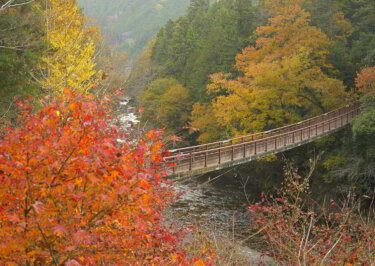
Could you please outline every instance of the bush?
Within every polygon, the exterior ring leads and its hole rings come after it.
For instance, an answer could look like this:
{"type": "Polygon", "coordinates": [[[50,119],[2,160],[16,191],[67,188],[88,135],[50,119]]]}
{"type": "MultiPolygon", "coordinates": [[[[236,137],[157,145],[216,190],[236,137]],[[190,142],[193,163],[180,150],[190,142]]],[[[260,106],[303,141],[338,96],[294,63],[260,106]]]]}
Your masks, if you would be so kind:
{"type": "Polygon", "coordinates": [[[284,187],[275,196],[262,194],[261,202],[248,206],[252,216],[253,227],[266,243],[268,248],[267,253],[276,260],[287,265],[348,265],[360,263],[364,265],[372,265],[375,261],[375,228],[370,212],[374,210],[371,203],[369,214],[364,216],[361,211],[353,196],[349,194],[348,199],[339,204],[331,200],[328,206],[319,207],[317,203],[309,199],[309,181],[312,171],[306,178],[302,178],[295,169],[287,167],[284,187]]]}
{"type": "Polygon", "coordinates": [[[160,164],[163,154],[162,131],[154,130],[147,133],[138,143],[119,146],[116,142],[117,138],[126,139],[126,134],[117,127],[108,123],[111,122],[105,102],[96,100],[89,96],[77,95],[66,89],[64,96],[46,106],[36,113],[31,113],[31,107],[26,103],[20,104],[25,110],[21,116],[23,128],[8,128],[4,138],[0,139],[0,177],[1,181],[0,194],[1,199],[0,212],[0,264],[5,265],[110,265],[177,264],[188,265],[205,261],[199,258],[190,258],[178,247],[182,232],[173,233],[162,225],[162,214],[172,193],[163,184],[160,164]]]}

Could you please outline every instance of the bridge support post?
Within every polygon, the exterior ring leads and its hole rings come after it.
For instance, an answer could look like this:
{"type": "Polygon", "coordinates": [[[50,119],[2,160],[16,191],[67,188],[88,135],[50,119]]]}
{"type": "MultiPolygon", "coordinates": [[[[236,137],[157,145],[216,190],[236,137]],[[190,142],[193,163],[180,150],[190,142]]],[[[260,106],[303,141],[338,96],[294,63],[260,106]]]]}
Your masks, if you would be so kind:
{"type": "Polygon", "coordinates": [[[219,145],[219,151],[218,149],[219,153],[219,161],[218,163],[220,166],[221,162],[221,142],[219,145]]]}
{"type": "Polygon", "coordinates": [[[287,144],[287,135],[284,134],[283,139],[284,137],[284,148],[287,144]]]}
{"type": "Polygon", "coordinates": [[[243,150],[243,158],[247,157],[246,156],[246,144],[244,144],[243,147],[244,147],[243,150]]]}
{"type": "Polygon", "coordinates": [[[265,144],[265,152],[267,152],[267,145],[268,141],[266,139],[265,144]]]}
{"type": "Polygon", "coordinates": [[[277,137],[275,137],[275,152],[277,149],[277,137]]]}
{"type": "Polygon", "coordinates": [[[257,142],[255,142],[254,145],[254,155],[258,154],[257,153],[257,144],[256,146],[257,142]]]}
{"type": "Polygon", "coordinates": [[[310,139],[311,135],[310,137],[311,133],[311,127],[309,124],[308,131],[308,139],[310,139]]]}
{"type": "Polygon", "coordinates": [[[341,120],[341,126],[343,126],[343,116],[342,115],[340,116],[341,120]]]}
{"type": "Polygon", "coordinates": [[[234,148],[232,143],[231,152],[231,161],[235,160],[234,159],[234,148]]]}

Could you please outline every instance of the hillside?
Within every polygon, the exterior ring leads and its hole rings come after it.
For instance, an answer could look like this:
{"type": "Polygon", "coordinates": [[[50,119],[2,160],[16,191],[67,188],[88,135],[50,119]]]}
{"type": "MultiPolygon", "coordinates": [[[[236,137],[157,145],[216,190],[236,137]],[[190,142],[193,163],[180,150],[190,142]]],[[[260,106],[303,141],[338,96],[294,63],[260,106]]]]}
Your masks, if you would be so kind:
{"type": "Polygon", "coordinates": [[[80,0],[80,5],[84,10],[84,14],[93,19],[101,28],[102,33],[105,39],[113,46],[128,53],[130,57],[136,55],[169,19],[174,19],[184,14],[186,9],[189,4],[190,0],[115,0],[111,1],[103,0],[80,0]]]}

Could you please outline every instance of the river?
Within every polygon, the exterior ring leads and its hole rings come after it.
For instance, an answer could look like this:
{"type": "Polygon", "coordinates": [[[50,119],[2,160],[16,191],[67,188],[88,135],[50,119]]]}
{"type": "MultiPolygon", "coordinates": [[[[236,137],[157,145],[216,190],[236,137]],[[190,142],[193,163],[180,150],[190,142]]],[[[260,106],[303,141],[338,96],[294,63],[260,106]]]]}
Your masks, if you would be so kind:
{"type": "Polygon", "coordinates": [[[204,227],[208,230],[215,230],[215,232],[228,232],[234,229],[236,233],[248,229],[249,217],[247,207],[247,199],[243,185],[235,178],[227,175],[219,178],[212,182],[207,179],[207,176],[199,178],[194,177],[183,183],[175,183],[174,187],[179,196],[171,206],[171,211],[176,219],[184,225],[194,225],[198,224],[204,227]]]}
{"type": "MultiPolygon", "coordinates": [[[[251,218],[247,209],[248,204],[256,202],[259,198],[260,193],[270,188],[277,183],[278,177],[273,176],[278,164],[266,162],[253,162],[243,166],[238,167],[235,169],[226,169],[220,172],[214,172],[200,176],[191,177],[183,181],[178,181],[172,180],[172,186],[177,195],[176,199],[172,203],[167,212],[168,219],[168,223],[172,223],[178,227],[185,227],[191,225],[196,226],[215,237],[227,237],[235,241],[244,239],[251,233],[250,228],[251,218]]],[[[118,117],[125,130],[138,123],[137,117],[133,113],[133,108],[128,105],[130,98],[124,98],[121,102],[123,113],[118,117]]],[[[244,243],[244,245],[249,244],[250,247],[255,248],[249,241],[244,243]]],[[[255,256],[249,248],[246,252],[255,257],[255,256]]]]}
{"type": "MultiPolygon", "coordinates": [[[[261,251],[261,242],[258,236],[248,239],[254,232],[251,227],[251,217],[247,206],[251,203],[258,201],[261,191],[269,189],[268,182],[276,181],[265,178],[256,178],[257,174],[253,170],[251,175],[246,173],[251,169],[255,168],[257,163],[251,163],[243,167],[242,171],[226,169],[227,173],[219,172],[215,172],[198,177],[192,177],[188,179],[183,183],[174,181],[173,186],[178,196],[176,200],[171,204],[167,216],[176,225],[180,227],[185,227],[191,225],[206,233],[209,240],[224,239],[224,246],[219,247],[219,252],[224,250],[225,255],[234,253],[237,261],[225,261],[224,265],[276,265],[271,259],[257,251],[261,251]]],[[[273,168],[276,164],[269,163],[268,169],[273,168]]]]}

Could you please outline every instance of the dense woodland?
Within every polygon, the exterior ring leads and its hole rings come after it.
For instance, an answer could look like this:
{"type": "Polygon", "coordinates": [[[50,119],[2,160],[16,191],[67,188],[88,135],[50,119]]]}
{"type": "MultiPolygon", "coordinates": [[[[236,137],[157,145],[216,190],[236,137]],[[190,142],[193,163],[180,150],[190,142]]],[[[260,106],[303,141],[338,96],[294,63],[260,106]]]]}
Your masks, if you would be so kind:
{"type": "Polygon", "coordinates": [[[270,1],[222,0],[212,4],[204,0],[193,0],[186,15],[167,23],[140,56],[139,63],[134,66],[133,75],[138,76],[143,72],[148,79],[142,83],[134,84],[130,75],[129,87],[150,83],[139,97],[140,103],[146,107],[142,119],[158,127],[164,127],[168,133],[184,137],[186,141],[182,145],[222,140],[237,136],[271,129],[323,113],[358,99],[363,101],[364,108],[362,114],[353,124],[353,129],[334,137],[326,151],[320,168],[326,180],[361,179],[365,184],[366,189],[373,189],[373,162],[371,141],[373,129],[371,114],[373,97],[371,92],[374,82],[374,46],[375,34],[373,26],[375,3],[369,0],[325,1],[314,0],[296,1],[270,1]],[[143,67],[148,61],[148,68],[143,67]]]}
{"type": "Polygon", "coordinates": [[[372,25],[374,5],[371,1],[304,1],[301,10],[283,10],[272,3],[258,4],[254,1],[220,1],[210,6],[208,1],[192,1],[188,14],[174,21],[170,21],[159,32],[153,45],[151,58],[158,78],[174,78],[186,88],[194,105],[193,110],[187,110],[191,115],[190,121],[182,120],[178,123],[179,127],[171,128],[175,131],[190,122],[201,131],[200,142],[223,139],[239,134],[252,132],[277,127],[322,112],[344,103],[356,90],[355,79],[361,68],[374,65],[373,45],[374,31],[372,25]],[[240,96],[235,86],[259,87],[263,89],[253,90],[246,98],[255,108],[249,106],[244,101],[244,110],[234,111],[229,102],[240,96]],[[210,120],[204,119],[202,123],[199,119],[210,112],[214,112],[210,120]],[[218,136],[215,124],[220,125],[222,135],[218,136]],[[258,109],[253,116],[245,110],[258,109]],[[281,93],[280,84],[286,90],[281,93]],[[270,97],[279,97],[278,102],[270,97]],[[224,103],[228,107],[220,108],[224,103]],[[312,79],[316,84],[310,84],[312,79]]]}
{"type": "Polygon", "coordinates": [[[79,5],[83,7],[85,15],[90,17],[95,25],[99,25],[102,30],[104,39],[114,48],[127,53],[131,58],[138,54],[147,43],[169,19],[174,19],[184,14],[190,0],[140,0],[136,1],[128,0],[112,0],[110,4],[105,0],[80,0],[79,5]]]}
{"type": "MultiPolygon", "coordinates": [[[[232,254],[218,254],[217,241],[194,238],[187,243],[181,240],[191,228],[175,231],[165,225],[163,215],[174,195],[168,183],[163,178],[163,157],[167,155],[166,139],[173,140],[173,146],[203,143],[271,129],[317,115],[357,100],[361,101],[362,110],[351,126],[326,138],[285,153],[283,162],[277,157],[268,158],[258,164],[285,177],[282,185],[269,191],[275,196],[262,194],[259,203],[249,203],[249,211],[255,218],[248,227],[264,241],[258,249],[278,261],[293,265],[373,264],[375,260],[374,224],[375,170],[375,93],[375,2],[371,0],[209,0],[173,1],[137,1],[143,12],[125,13],[133,5],[128,1],[96,1],[100,8],[96,20],[114,35],[114,42],[109,42],[78,5],[76,0],[0,0],[0,181],[0,265],[109,265],[122,264],[211,265],[224,263],[231,264],[232,254]],[[119,98],[129,94],[135,97],[140,106],[138,114],[143,122],[141,127],[124,130],[114,117],[119,98]],[[169,11],[176,15],[184,9],[183,3],[187,5],[186,14],[173,20],[169,20],[150,41],[150,37],[169,11]],[[124,69],[129,55],[117,48],[121,47],[134,54],[148,41],[147,45],[135,59],[129,76],[124,69]],[[313,190],[328,186],[333,197],[328,203],[313,190]],[[123,22],[112,28],[113,20],[123,22]],[[114,9],[120,11],[111,18],[114,9]]],[[[80,2],[91,13],[94,9],[88,0],[80,2]]]]}
{"type": "MultiPolygon", "coordinates": [[[[130,76],[129,88],[146,89],[139,97],[139,103],[145,106],[143,121],[165,129],[169,133],[182,137],[181,145],[210,142],[275,128],[326,112],[355,100],[360,100],[363,106],[362,113],[354,122],[352,128],[348,128],[332,136],[279,156],[279,160],[287,156],[304,175],[312,178],[307,182],[317,193],[312,197],[324,201],[323,190],[332,195],[356,195],[362,198],[362,206],[373,206],[375,183],[373,143],[375,126],[373,121],[375,69],[374,44],[375,39],[374,22],[375,1],[369,0],[306,0],[302,1],[290,0],[271,1],[223,0],[212,3],[206,0],[192,0],[186,15],[167,23],[159,32],[133,69],[135,76],[140,76],[146,58],[151,65],[145,70],[147,81],[136,84],[130,76]],[[310,176],[311,163],[319,157],[310,176]]],[[[278,247],[285,245],[281,255],[287,253],[291,243],[282,241],[291,237],[281,232],[294,229],[280,226],[279,230],[270,231],[267,240],[278,247]],[[280,239],[272,239],[274,234],[280,234],[280,239]]],[[[277,205],[254,213],[278,217],[274,222],[280,221],[283,214],[271,212],[277,205]]],[[[260,230],[266,225],[260,221],[260,230]]],[[[298,213],[304,216],[307,220],[309,215],[298,213]]],[[[278,173],[268,171],[272,176],[278,173]]],[[[300,204],[298,196],[295,204],[300,204]]]]}

